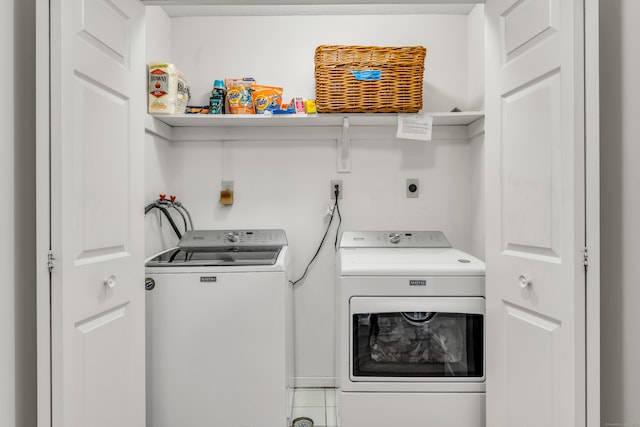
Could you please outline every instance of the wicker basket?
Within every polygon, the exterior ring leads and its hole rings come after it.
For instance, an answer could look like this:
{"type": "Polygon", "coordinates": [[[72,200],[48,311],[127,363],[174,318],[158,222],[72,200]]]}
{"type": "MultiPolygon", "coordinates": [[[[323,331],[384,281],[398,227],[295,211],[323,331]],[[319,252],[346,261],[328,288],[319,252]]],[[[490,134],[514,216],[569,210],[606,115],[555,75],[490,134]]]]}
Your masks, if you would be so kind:
{"type": "Polygon", "coordinates": [[[400,47],[350,46],[330,45],[316,47],[315,56],[316,105],[318,113],[388,112],[393,113],[416,113],[422,108],[424,63],[427,50],[423,46],[400,47]]]}

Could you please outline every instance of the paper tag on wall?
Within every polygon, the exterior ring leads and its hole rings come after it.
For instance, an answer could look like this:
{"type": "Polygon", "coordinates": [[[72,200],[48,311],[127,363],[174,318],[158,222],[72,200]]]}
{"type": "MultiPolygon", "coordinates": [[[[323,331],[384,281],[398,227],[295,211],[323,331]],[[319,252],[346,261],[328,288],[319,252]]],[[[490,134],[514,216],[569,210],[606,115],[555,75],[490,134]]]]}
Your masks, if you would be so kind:
{"type": "Polygon", "coordinates": [[[423,114],[417,114],[415,115],[398,115],[397,138],[414,140],[429,141],[431,140],[432,132],[433,117],[423,114]]]}

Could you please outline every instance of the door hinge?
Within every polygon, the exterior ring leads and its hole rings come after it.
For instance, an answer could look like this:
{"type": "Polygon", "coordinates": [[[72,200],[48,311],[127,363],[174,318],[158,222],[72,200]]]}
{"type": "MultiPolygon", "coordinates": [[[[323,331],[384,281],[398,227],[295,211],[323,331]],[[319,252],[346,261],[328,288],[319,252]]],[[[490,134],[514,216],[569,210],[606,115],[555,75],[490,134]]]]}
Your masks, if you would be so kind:
{"type": "Polygon", "coordinates": [[[588,259],[589,255],[588,253],[588,249],[589,248],[585,247],[583,253],[583,261],[585,269],[586,272],[588,268],[588,259]]]}
{"type": "Polygon", "coordinates": [[[54,267],[54,263],[53,262],[55,259],[51,250],[49,250],[47,256],[47,266],[49,273],[51,273],[54,267]]]}

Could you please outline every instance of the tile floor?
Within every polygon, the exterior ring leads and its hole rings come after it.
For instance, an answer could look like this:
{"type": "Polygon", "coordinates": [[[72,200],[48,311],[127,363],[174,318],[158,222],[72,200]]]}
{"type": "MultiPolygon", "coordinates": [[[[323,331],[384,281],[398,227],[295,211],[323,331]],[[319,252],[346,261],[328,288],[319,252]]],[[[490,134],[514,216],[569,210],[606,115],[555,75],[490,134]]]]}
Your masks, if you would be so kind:
{"type": "Polygon", "coordinates": [[[294,392],[292,420],[298,417],[307,417],[312,419],[314,423],[314,427],[333,427],[337,426],[336,409],[336,393],[334,388],[297,388],[294,392]]]}

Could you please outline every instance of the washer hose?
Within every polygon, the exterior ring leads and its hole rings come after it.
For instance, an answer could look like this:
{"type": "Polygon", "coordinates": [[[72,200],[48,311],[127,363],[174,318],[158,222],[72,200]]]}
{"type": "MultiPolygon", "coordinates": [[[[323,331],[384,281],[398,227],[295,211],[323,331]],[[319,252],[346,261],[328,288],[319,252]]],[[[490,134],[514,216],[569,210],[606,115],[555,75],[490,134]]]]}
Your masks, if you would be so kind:
{"type": "Polygon", "coordinates": [[[174,210],[178,212],[182,218],[183,219],[184,227],[185,232],[189,229],[186,218],[182,211],[174,204],[171,205],[171,206],[174,210]]]}
{"type": "Polygon", "coordinates": [[[182,235],[176,225],[173,219],[169,213],[166,208],[160,206],[158,207],[168,220],[170,224],[178,238],[178,239],[182,239],[182,235]]]}
{"type": "Polygon", "coordinates": [[[171,215],[168,211],[168,208],[172,208],[176,210],[183,220],[185,232],[190,229],[193,230],[193,222],[191,216],[186,208],[181,203],[177,201],[175,196],[170,196],[170,199],[166,199],[166,195],[161,194],[159,199],[145,206],[145,215],[155,208],[159,209],[167,219],[178,238],[181,239],[182,235],[171,215]],[[186,222],[188,217],[188,223],[186,222]]]}
{"type": "Polygon", "coordinates": [[[184,206],[183,204],[177,201],[175,201],[174,204],[179,208],[184,211],[187,216],[189,221],[190,229],[192,230],[194,229],[193,222],[191,216],[189,212],[184,206]]]}
{"type": "Polygon", "coordinates": [[[155,208],[159,209],[162,212],[169,222],[176,235],[177,235],[178,239],[182,239],[182,234],[179,230],[173,219],[169,213],[166,208],[163,207],[156,204],[148,205],[145,209],[145,214],[155,208]]]}
{"type": "Polygon", "coordinates": [[[157,203],[155,202],[150,204],[145,207],[145,212],[144,210],[145,215],[149,213],[153,208],[157,207],[157,203]]]}

